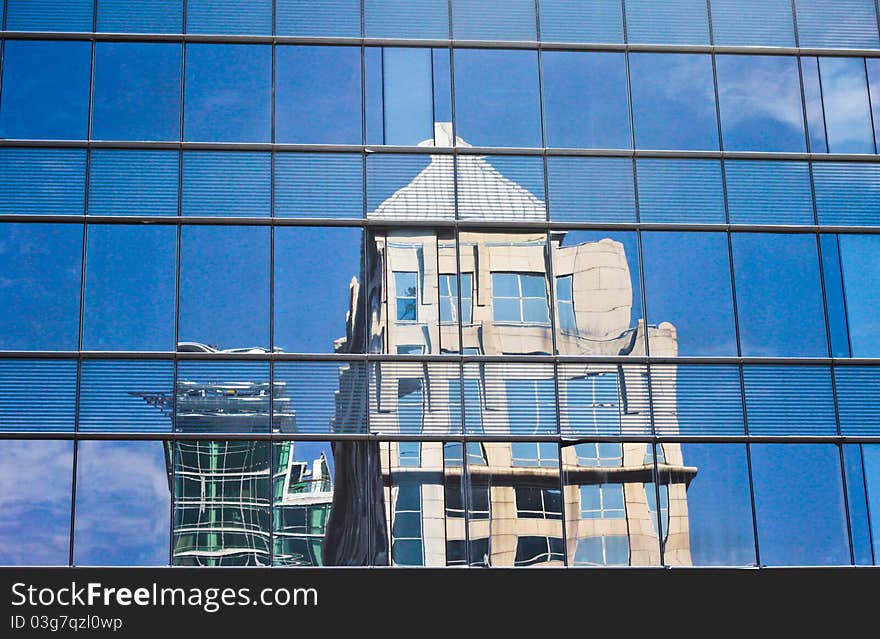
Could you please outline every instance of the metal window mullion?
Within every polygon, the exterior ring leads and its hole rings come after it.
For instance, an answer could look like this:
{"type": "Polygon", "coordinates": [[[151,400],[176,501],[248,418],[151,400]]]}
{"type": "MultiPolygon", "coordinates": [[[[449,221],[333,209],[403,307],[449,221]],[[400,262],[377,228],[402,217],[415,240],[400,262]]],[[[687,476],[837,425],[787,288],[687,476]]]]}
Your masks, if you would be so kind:
{"type": "Polygon", "coordinates": [[[819,87],[820,105],[822,112],[823,125],[825,145],[827,154],[831,152],[830,139],[828,135],[827,116],[825,108],[824,93],[821,64],[821,57],[816,55],[816,66],[818,83],[819,87]]]}
{"type": "Polygon", "coordinates": [[[869,117],[871,124],[874,143],[874,153],[877,154],[880,149],[880,140],[878,140],[878,123],[875,123],[874,112],[874,104],[875,100],[872,94],[870,79],[867,63],[867,58],[863,58],[863,61],[865,73],[865,85],[867,90],[869,111],[869,117]]]}

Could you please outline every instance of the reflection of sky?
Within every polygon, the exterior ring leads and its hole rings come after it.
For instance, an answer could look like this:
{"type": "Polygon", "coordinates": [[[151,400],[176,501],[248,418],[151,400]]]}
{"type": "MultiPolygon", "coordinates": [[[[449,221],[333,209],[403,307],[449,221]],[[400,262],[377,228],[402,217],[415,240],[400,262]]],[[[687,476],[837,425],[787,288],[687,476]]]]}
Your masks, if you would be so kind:
{"type": "Polygon", "coordinates": [[[64,565],[68,564],[73,443],[61,441],[21,441],[9,440],[0,443],[0,565],[64,565]]]}
{"type": "Polygon", "coordinates": [[[839,234],[841,263],[850,341],[853,357],[880,357],[880,316],[877,311],[880,306],[880,241],[880,235],[859,235],[839,234]]]}
{"type": "Polygon", "coordinates": [[[79,445],[77,461],[77,492],[74,563],[78,565],[162,565],[168,563],[168,547],[170,531],[170,493],[167,480],[164,445],[160,442],[123,442],[81,441],[79,445]]]}

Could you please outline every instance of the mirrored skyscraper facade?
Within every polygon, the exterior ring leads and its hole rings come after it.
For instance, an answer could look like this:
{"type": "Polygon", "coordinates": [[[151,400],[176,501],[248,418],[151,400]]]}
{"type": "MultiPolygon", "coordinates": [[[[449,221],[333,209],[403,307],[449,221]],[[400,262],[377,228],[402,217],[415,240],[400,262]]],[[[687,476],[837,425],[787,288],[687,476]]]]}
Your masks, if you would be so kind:
{"type": "Polygon", "coordinates": [[[880,34],[875,0],[662,0],[222,1],[4,0],[0,38],[0,423],[0,565],[517,567],[874,565],[880,560],[880,298],[880,34]]]}

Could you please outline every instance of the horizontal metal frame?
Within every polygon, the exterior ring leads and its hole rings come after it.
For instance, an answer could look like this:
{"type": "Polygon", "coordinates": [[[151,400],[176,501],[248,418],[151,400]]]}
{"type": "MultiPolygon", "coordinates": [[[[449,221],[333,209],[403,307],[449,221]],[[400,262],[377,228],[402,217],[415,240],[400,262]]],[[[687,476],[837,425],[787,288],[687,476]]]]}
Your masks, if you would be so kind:
{"type": "Polygon", "coordinates": [[[197,226],[275,226],[279,227],[318,226],[384,229],[425,228],[498,231],[502,230],[513,233],[519,230],[560,231],[585,230],[610,231],[671,231],[765,233],[813,234],[819,233],[860,234],[880,234],[880,222],[874,226],[743,224],[671,223],[608,223],[594,222],[490,220],[395,220],[387,218],[332,218],[192,216],[84,215],[0,214],[0,222],[19,223],[50,223],[197,226]]]}
{"type": "Polygon", "coordinates": [[[464,146],[442,147],[357,144],[302,144],[246,142],[141,141],[109,140],[0,139],[0,147],[110,149],[135,150],[218,151],[244,151],[320,153],[347,153],[371,155],[414,155],[489,156],[507,155],[538,157],[590,157],[746,160],[880,163],[880,154],[858,154],[752,151],[633,149],[604,149],[553,147],[492,147],[464,146]]]}
{"type": "Polygon", "coordinates": [[[590,363],[624,365],[751,365],[774,366],[786,365],[803,366],[880,366],[880,358],[789,357],[693,356],[668,357],[663,356],[518,355],[428,354],[424,355],[331,353],[291,353],[281,352],[259,353],[216,353],[157,351],[24,351],[0,350],[0,360],[28,359],[103,360],[123,359],[131,360],[224,361],[324,361],[339,362],[458,363],[475,363],[586,364],[590,363]]]}
{"type": "Polygon", "coordinates": [[[803,55],[880,57],[880,49],[862,48],[765,46],[693,44],[619,43],[589,43],[525,40],[496,40],[393,38],[264,35],[172,33],[57,32],[53,31],[8,31],[0,31],[0,37],[18,40],[43,40],[171,42],[234,44],[327,45],[346,46],[413,47],[490,49],[554,50],[612,52],[658,52],[778,55],[803,55]]]}
{"type": "Polygon", "coordinates": [[[535,442],[557,443],[563,447],[586,443],[672,443],[761,444],[766,443],[799,444],[819,443],[840,445],[851,444],[880,444],[880,436],[831,435],[827,436],[805,435],[772,436],[720,435],[599,435],[584,436],[559,434],[535,435],[519,435],[513,434],[495,435],[441,434],[427,433],[418,435],[390,433],[178,433],[109,432],[55,431],[38,432],[28,431],[0,431],[0,440],[109,441],[280,441],[325,441],[432,442],[456,443],[467,442],[494,442],[498,443],[535,442]]]}

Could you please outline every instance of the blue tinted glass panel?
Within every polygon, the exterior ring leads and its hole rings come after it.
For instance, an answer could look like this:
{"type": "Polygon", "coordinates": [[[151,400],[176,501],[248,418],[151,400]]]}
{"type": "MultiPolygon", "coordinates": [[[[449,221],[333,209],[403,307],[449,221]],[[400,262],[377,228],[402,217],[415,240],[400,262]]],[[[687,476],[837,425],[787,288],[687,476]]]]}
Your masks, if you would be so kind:
{"type": "Polygon", "coordinates": [[[762,151],[801,152],[805,151],[804,121],[796,58],[784,56],[759,56],[721,55],[716,57],[717,76],[724,148],[729,151],[762,151]]]}
{"type": "Polygon", "coordinates": [[[0,565],[13,566],[68,565],[69,554],[70,513],[72,497],[71,489],[73,473],[73,441],[23,441],[9,440],[0,443],[0,465],[4,470],[4,489],[0,498],[0,565]]]}
{"type": "MultiPolygon", "coordinates": [[[[851,533],[855,561],[856,565],[870,565],[876,563],[872,551],[871,514],[876,518],[880,513],[875,507],[873,514],[869,511],[868,481],[875,485],[878,480],[877,473],[880,469],[877,465],[880,460],[876,450],[877,445],[845,445],[843,448],[851,533]]],[[[876,488],[871,486],[872,496],[876,502],[876,488]]]]}
{"type": "Polygon", "coordinates": [[[83,340],[83,348],[87,350],[174,350],[175,267],[177,244],[177,229],[172,226],[90,225],[88,232],[83,340]]]}
{"type": "Polygon", "coordinates": [[[836,435],[837,429],[834,408],[834,399],[830,372],[827,367],[802,366],[747,366],[743,370],[749,434],[774,436],[795,435],[836,435]]]}
{"type": "Polygon", "coordinates": [[[542,57],[545,129],[548,147],[631,148],[627,92],[625,55],[621,53],[589,53],[546,51],[542,57]]]}
{"type": "Polygon", "coordinates": [[[800,445],[774,444],[758,444],[750,446],[759,544],[762,563],[766,565],[845,565],[850,563],[839,451],[836,446],[821,444],[800,445]]]}
{"type": "Polygon", "coordinates": [[[97,30],[104,32],[168,33],[181,33],[183,17],[183,0],[139,0],[135,5],[128,0],[99,0],[98,7],[97,30]]]}
{"type": "Polygon", "coordinates": [[[367,102],[368,114],[367,144],[416,145],[424,141],[433,141],[434,135],[433,76],[432,69],[433,57],[431,49],[392,48],[388,46],[372,56],[379,63],[368,66],[368,76],[380,74],[382,78],[368,77],[368,85],[372,88],[381,87],[381,92],[371,91],[371,98],[367,102]]]}
{"type": "Polygon", "coordinates": [[[636,167],[638,180],[639,212],[641,222],[660,222],[725,223],[725,216],[721,166],[720,161],[708,160],[638,159],[636,167]]]}
{"type": "Polygon", "coordinates": [[[677,354],[688,356],[733,356],[737,354],[727,235],[720,233],[701,233],[647,232],[642,234],[642,251],[649,325],[660,325],[667,322],[674,326],[677,334],[677,354]]]}
{"type": "Polygon", "coordinates": [[[732,236],[733,252],[742,356],[828,356],[816,241],[812,235],[736,234],[732,236]]]}
{"type": "Polygon", "coordinates": [[[0,151],[0,212],[14,214],[48,214],[59,215],[72,214],[79,215],[83,214],[85,178],[86,151],[81,149],[44,149],[4,148],[0,151]]]}
{"type": "Polygon", "coordinates": [[[548,157],[547,163],[550,211],[550,218],[555,221],[567,220],[597,222],[635,222],[635,198],[632,160],[624,158],[548,157]]]}
{"type": "Polygon", "coordinates": [[[667,0],[661,3],[654,0],[626,0],[625,5],[628,42],[635,43],[691,44],[709,44],[709,25],[707,7],[705,0],[667,0]]]}
{"type": "Polygon", "coordinates": [[[269,432],[270,395],[269,362],[247,361],[216,361],[183,361],[178,363],[177,390],[174,398],[175,406],[175,431],[187,433],[209,433],[213,432],[234,433],[269,432]]]}
{"type": "Polygon", "coordinates": [[[824,111],[819,75],[818,59],[814,57],[801,57],[800,60],[808,129],[809,148],[812,153],[828,153],[824,111]]]}
{"type": "Polygon", "coordinates": [[[366,424],[364,419],[366,398],[366,387],[364,383],[365,365],[361,362],[278,362],[274,367],[273,416],[277,426],[273,430],[284,432],[313,433],[342,432],[366,432],[366,424]],[[345,409],[337,411],[337,405],[340,401],[345,409]]]}
{"type": "MultiPolygon", "coordinates": [[[[360,278],[361,268],[360,262],[362,238],[362,230],[355,228],[293,227],[281,227],[275,229],[275,302],[274,343],[276,348],[289,352],[334,352],[334,341],[346,338],[346,315],[349,311],[351,295],[350,284],[353,278],[360,278]],[[327,259],[331,253],[334,259],[327,259]]],[[[349,343],[345,351],[358,353],[363,352],[363,344],[349,343]]]]}
{"type": "Polygon", "coordinates": [[[179,154],[175,151],[96,149],[91,151],[89,182],[89,215],[142,215],[157,216],[164,215],[175,216],[178,212],[179,154]]]}
{"type": "Polygon", "coordinates": [[[878,556],[880,554],[880,525],[876,522],[880,521],[880,446],[876,445],[862,445],[868,513],[871,521],[872,535],[872,543],[874,551],[874,563],[880,563],[878,556]]]}
{"type": "Polygon", "coordinates": [[[845,435],[867,435],[871,436],[880,434],[880,405],[876,400],[876,389],[880,387],[880,368],[847,366],[835,367],[835,381],[841,429],[841,433],[845,435]]]}
{"type": "Polygon", "coordinates": [[[78,336],[83,229],[80,224],[1,224],[0,229],[0,293],[0,308],[8,309],[0,315],[0,348],[7,350],[77,350],[78,336]]]}
{"type": "Polygon", "coordinates": [[[795,46],[792,6],[791,0],[711,0],[711,13],[714,44],[725,46],[795,46]]]}
{"type": "Polygon", "coordinates": [[[825,295],[832,350],[832,357],[850,357],[851,353],[847,323],[845,298],[838,239],[838,235],[821,235],[820,239],[822,255],[823,273],[825,284],[825,295]]]}
{"type": "Polygon", "coordinates": [[[457,130],[456,135],[468,143],[477,146],[499,146],[528,147],[541,146],[541,135],[537,55],[535,51],[482,50],[457,49],[454,57],[457,130]]]}
{"type": "Polygon", "coordinates": [[[6,11],[6,29],[13,31],[67,31],[90,32],[93,27],[93,12],[94,0],[8,0],[6,11]]]}
{"type": "Polygon", "coordinates": [[[169,489],[165,445],[161,442],[139,442],[83,441],[78,444],[74,564],[79,565],[122,566],[167,565],[169,556],[171,493],[169,489]]]}
{"type": "Polygon", "coordinates": [[[459,218],[475,220],[487,219],[524,220],[540,221],[546,219],[546,208],[544,202],[544,162],[538,157],[460,155],[457,159],[457,201],[459,218]]]}
{"type": "Polygon", "coordinates": [[[201,216],[240,216],[261,217],[270,215],[271,183],[270,171],[271,159],[269,153],[222,152],[183,152],[183,177],[182,214],[201,216]]]}
{"type": "Polygon", "coordinates": [[[75,417],[77,362],[72,360],[17,360],[5,359],[0,362],[0,431],[33,431],[72,432],[75,427],[75,417]],[[32,391],[39,388],[39,392],[32,391]]]}
{"type": "Polygon", "coordinates": [[[744,431],[742,395],[738,368],[733,366],[689,365],[661,365],[653,364],[650,371],[652,408],[655,430],[662,435],[742,435],[744,431]]]}
{"type": "Polygon", "coordinates": [[[455,214],[455,202],[453,178],[453,156],[397,155],[370,154],[367,159],[367,217],[386,217],[396,219],[453,219],[455,214]]]}
{"type": "Polygon", "coordinates": [[[839,239],[841,266],[852,357],[880,357],[880,315],[877,310],[880,306],[880,235],[860,235],[840,234],[839,239]]]}
{"type": "Polygon", "coordinates": [[[866,59],[869,87],[869,95],[872,107],[873,125],[876,146],[880,148],[880,60],[873,58],[866,59]]]}
{"type": "Polygon", "coordinates": [[[88,360],[83,362],[79,403],[79,430],[86,432],[111,432],[166,433],[172,431],[172,413],[170,403],[173,381],[173,362],[169,360],[88,360]]]}
{"type": "Polygon", "coordinates": [[[298,143],[360,144],[362,124],[361,111],[361,53],[358,47],[280,46],[276,48],[276,64],[275,77],[276,89],[275,134],[277,143],[298,143]]]}
{"type": "Polygon", "coordinates": [[[711,56],[698,54],[673,54],[639,53],[630,55],[630,62],[635,140],[638,149],[718,150],[718,137],[711,56]]]}
{"type": "Polygon", "coordinates": [[[453,35],[454,39],[475,40],[522,40],[533,41],[537,39],[535,10],[536,4],[533,0],[452,0],[453,35]]]}
{"type": "Polygon", "coordinates": [[[624,41],[623,31],[622,6],[620,0],[540,0],[540,16],[541,40],[548,41],[610,43],[620,43],[624,41]]]}
{"type": "Polygon", "coordinates": [[[880,165],[869,163],[835,163],[815,162],[813,166],[817,210],[819,224],[864,225],[880,225],[880,165]]]}
{"type": "Polygon", "coordinates": [[[697,468],[696,473],[687,486],[687,516],[691,555],[694,566],[734,566],[755,564],[755,546],[746,447],[741,444],[681,444],[681,453],[684,466],[697,468]]]}
{"type": "Polygon", "coordinates": [[[363,159],[361,155],[351,154],[317,154],[277,153],[275,157],[274,210],[276,216],[285,217],[358,218],[363,218],[363,159]]]}
{"type": "Polygon", "coordinates": [[[772,161],[726,160],[725,171],[729,215],[731,224],[813,224],[814,218],[809,166],[806,162],[772,161]]]}
{"type": "Polygon", "coordinates": [[[37,41],[11,40],[5,43],[2,83],[3,89],[0,104],[0,137],[30,139],[85,139],[88,134],[89,89],[91,58],[91,46],[89,42],[37,41]]]}
{"type": "MultiPolygon", "coordinates": [[[[569,379],[566,384],[565,412],[569,431],[587,434],[616,435],[621,434],[621,412],[623,405],[618,373],[608,371],[569,379]]],[[[598,457],[597,462],[602,458],[598,457]]]]}
{"type": "Polygon", "coordinates": [[[237,0],[187,0],[186,15],[186,29],[188,33],[260,34],[272,34],[272,24],[273,4],[272,0],[252,0],[248,2],[246,10],[242,9],[241,3],[237,0]]]}
{"type": "Polygon", "coordinates": [[[179,316],[179,341],[184,342],[195,342],[221,348],[267,347],[269,340],[269,251],[270,229],[263,227],[194,226],[182,228],[179,316]]]}
{"type": "Polygon", "coordinates": [[[828,146],[829,153],[862,153],[873,154],[875,150],[871,110],[868,91],[865,60],[861,58],[849,58],[821,57],[819,61],[828,146]]]}
{"type": "Polygon", "coordinates": [[[800,47],[831,47],[876,48],[880,46],[875,9],[875,3],[870,0],[835,0],[831,2],[824,0],[798,0],[796,4],[797,8],[797,23],[800,47]]]}
{"type": "Polygon", "coordinates": [[[315,2],[311,0],[276,0],[275,17],[276,35],[306,36],[360,37],[360,0],[325,0],[321,2],[315,2]]]}
{"type": "Polygon", "coordinates": [[[448,0],[364,0],[365,36],[373,38],[430,38],[445,39],[449,37],[449,29],[448,0]]]}
{"type": "Polygon", "coordinates": [[[93,103],[92,138],[108,140],[146,140],[151,141],[178,140],[180,135],[180,106],[182,45],[170,43],[124,43],[102,42],[96,44],[95,63],[95,93],[93,103]]]}
{"type": "MultiPolygon", "coordinates": [[[[486,434],[550,434],[557,433],[555,388],[552,366],[543,364],[466,364],[464,372],[466,379],[482,378],[484,395],[482,424],[486,434]]],[[[558,465],[558,460],[554,451],[552,465],[558,465]]],[[[534,451],[536,442],[526,442],[534,451]]]]}
{"type": "MultiPolygon", "coordinates": [[[[184,139],[189,141],[270,142],[271,96],[271,47],[264,45],[188,44],[186,61],[184,139]]],[[[283,55],[279,49],[279,65],[283,55]]]]}

